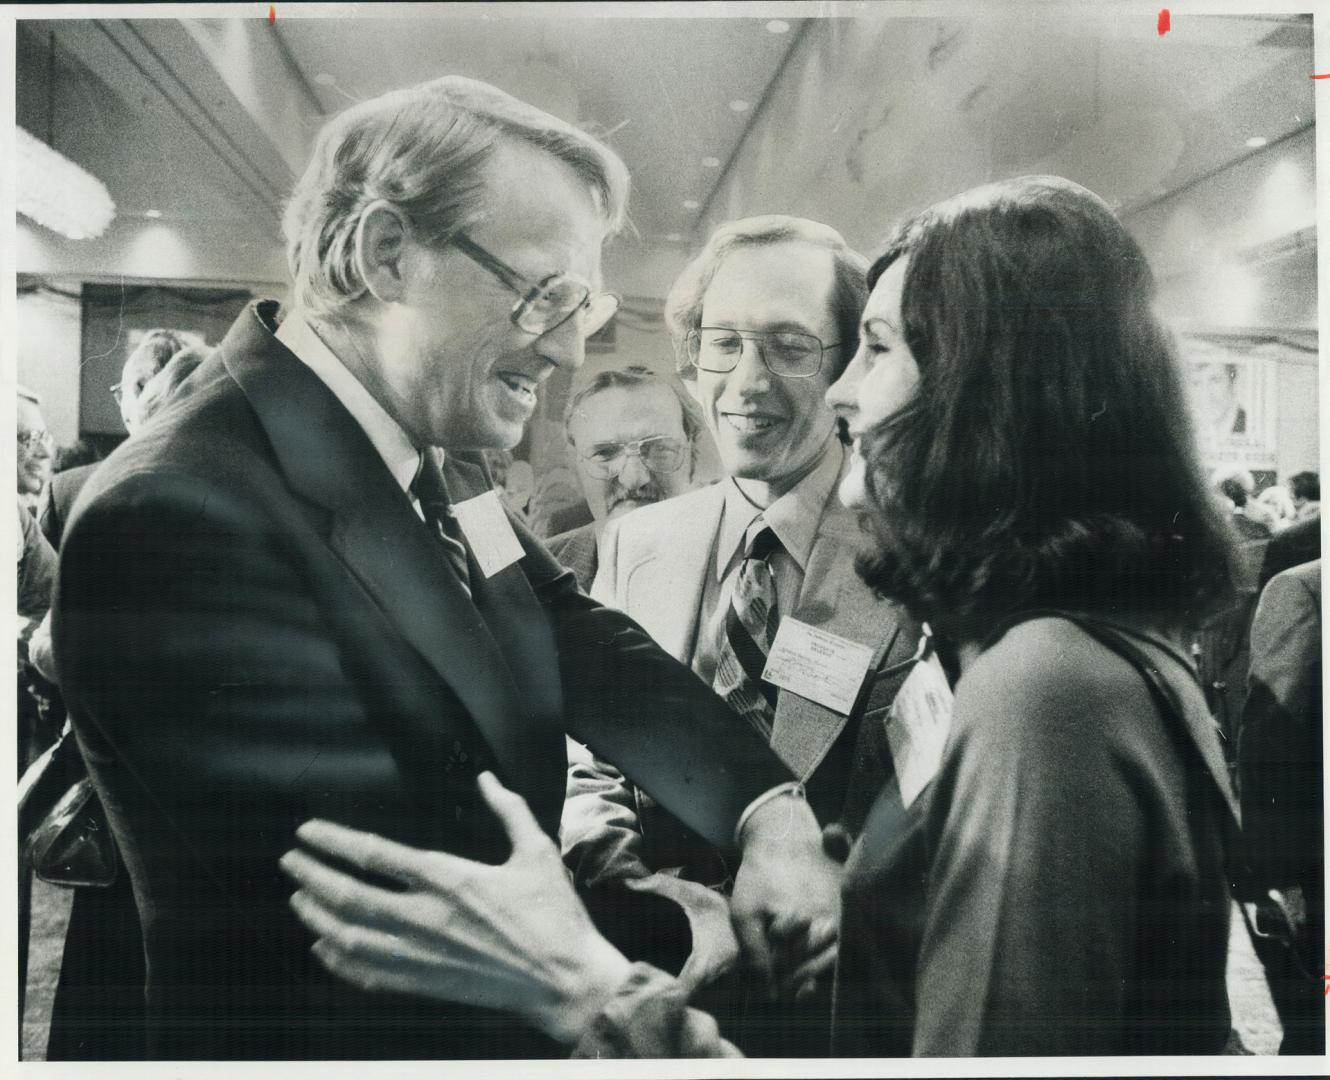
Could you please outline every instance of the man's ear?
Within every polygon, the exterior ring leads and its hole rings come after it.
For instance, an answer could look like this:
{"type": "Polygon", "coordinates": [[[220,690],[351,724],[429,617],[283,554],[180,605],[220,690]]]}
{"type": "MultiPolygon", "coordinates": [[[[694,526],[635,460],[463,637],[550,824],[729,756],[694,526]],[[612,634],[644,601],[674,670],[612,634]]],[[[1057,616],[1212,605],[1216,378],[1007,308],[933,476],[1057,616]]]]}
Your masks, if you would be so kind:
{"type": "Polygon", "coordinates": [[[404,254],[409,228],[399,209],[384,200],[376,200],[363,211],[356,229],[354,253],[358,275],[368,291],[378,300],[389,304],[401,299],[404,291],[404,254]]]}

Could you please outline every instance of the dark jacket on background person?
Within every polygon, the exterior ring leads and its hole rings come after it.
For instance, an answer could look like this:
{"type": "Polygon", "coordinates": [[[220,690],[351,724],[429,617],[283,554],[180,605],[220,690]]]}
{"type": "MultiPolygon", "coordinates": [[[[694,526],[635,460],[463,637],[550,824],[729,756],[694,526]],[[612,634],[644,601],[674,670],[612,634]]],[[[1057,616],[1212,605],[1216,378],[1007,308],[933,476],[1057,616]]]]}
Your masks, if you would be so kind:
{"type": "MultiPolygon", "coordinates": [[[[396,1058],[517,1057],[557,1053],[548,1041],[507,1018],[475,1008],[356,990],[322,970],[288,904],[290,889],[278,865],[299,823],[317,816],[428,848],[492,862],[506,857],[507,839],[478,794],[474,776],[488,768],[523,797],[551,837],[557,830],[566,774],[565,730],[596,748],[698,829],[724,843],[745,804],[791,775],[759,737],[746,735],[706,686],[662,652],[624,615],[591,602],[518,521],[511,520],[525,557],[488,578],[471,559],[472,597],[364,432],[319,378],[272,336],[277,305],[262,303],[246,311],[194,377],[198,389],[101,465],[66,529],[54,631],[74,727],[133,879],[146,937],[149,1056],[164,1058],[396,1058]]],[[[478,458],[447,454],[445,477],[454,500],[482,494],[490,485],[478,458]]]]}

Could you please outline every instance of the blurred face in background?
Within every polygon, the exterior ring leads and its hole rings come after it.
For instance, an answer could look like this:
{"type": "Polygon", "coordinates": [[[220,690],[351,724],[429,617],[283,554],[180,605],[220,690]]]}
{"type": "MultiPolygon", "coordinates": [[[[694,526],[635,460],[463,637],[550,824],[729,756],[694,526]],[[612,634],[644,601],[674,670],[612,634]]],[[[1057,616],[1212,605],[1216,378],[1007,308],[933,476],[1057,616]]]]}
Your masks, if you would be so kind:
{"type": "Polygon", "coordinates": [[[17,403],[17,494],[39,495],[52,474],[54,444],[38,405],[33,401],[20,397],[17,403]]]}
{"type": "Polygon", "coordinates": [[[858,350],[843,374],[826,394],[828,403],[846,424],[853,445],[850,467],[840,487],[840,500],[851,509],[864,507],[866,500],[864,475],[866,466],[860,452],[861,437],[864,432],[909,405],[916,395],[919,382],[918,364],[904,337],[901,307],[908,257],[902,257],[891,264],[882,274],[872,292],[863,314],[858,350]]]}
{"type": "Polygon", "coordinates": [[[132,353],[122,369],[121,378],[116,394],[123,422],[128,432],[132,435],[142,420],[139,401],[145,386],[162,367],[154,355],[139,355],[132,353]]]}
{"type": "Polygon", "coordinates": [[[576,451],[579,477],[587,502],[597,522],[688,491],[692,475],[692,450],[684,430],[681,403],[666,385],[611,386],[582,400],[568,423],[568,433],[576,451]]]}

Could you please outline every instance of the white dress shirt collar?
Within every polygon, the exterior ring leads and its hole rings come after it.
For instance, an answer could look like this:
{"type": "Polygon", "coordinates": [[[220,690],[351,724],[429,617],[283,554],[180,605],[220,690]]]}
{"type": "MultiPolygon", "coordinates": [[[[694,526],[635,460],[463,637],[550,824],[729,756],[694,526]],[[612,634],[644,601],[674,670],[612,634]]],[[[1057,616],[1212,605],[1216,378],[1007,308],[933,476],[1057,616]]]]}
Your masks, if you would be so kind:
{"type": "Polygon", "coordinates": [[[716,552],[715,572],[718,581],[723,580],[730,567],[741,557],[749,538],[747,533],[751,524],[760,514],[776,534],[787,554],[805,571],[827,501],[831,496],[843,469],[845,453],[839,441],[833,438],[816,466],[790,490],[763,511],[750,502],[732,478],[720,481],[726,485],[725,500],[716,552]]]}
{"type": "Polygon", "coordinates": [[[402,428],[375,399],[302,317],[290,313],[279,325],[275,336],[324,383],[362,428],[403,491],[408,491],[420,467],[421,453],[402,428]]]}

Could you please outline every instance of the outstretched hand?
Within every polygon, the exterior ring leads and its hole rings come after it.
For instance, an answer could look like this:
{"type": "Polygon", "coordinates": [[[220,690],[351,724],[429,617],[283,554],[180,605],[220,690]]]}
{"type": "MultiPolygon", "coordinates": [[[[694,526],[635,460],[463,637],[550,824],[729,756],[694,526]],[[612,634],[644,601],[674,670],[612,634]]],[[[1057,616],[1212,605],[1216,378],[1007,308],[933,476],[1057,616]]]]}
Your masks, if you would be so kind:
{"type": "Polygon", "coordinates": [[[572,887],[555,847],[539,827],[522,797],[506,789],[491,773],[481,773],[478,782],[483,796],[505,827],[513,849],[508,861],[498,867],[443,853],[419,849],[320,820],[307,821],[296,834],[315,854],[297,849],[285,853],[280,865],[300,885],[290,902],[296,914],[317,937],[312,951],[329,971],[365,990],[401,992],[513,1012],[557,1040],[573,1043],[627,976],[630,963],[598,932],[572,887]],[[326,855],[405,886],[401,892],[375,886],[329,866],[314,855],[326,855]]]}

